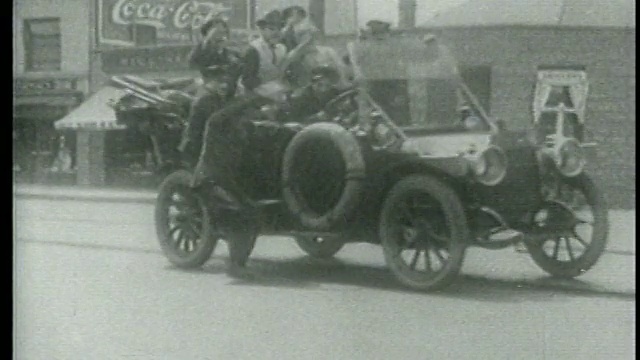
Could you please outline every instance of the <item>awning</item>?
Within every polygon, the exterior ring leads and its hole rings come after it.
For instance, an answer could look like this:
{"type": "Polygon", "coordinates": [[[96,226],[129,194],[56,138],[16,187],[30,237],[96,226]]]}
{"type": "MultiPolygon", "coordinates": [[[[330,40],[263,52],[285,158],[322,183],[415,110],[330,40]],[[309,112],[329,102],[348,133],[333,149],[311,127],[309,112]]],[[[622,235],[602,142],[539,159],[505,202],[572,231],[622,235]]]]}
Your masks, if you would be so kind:
{"type": "Polygon", "coordinates": [[[123,95],[122,91],[114,87],[106,86],[94,94],[79,106],[54,124],[57,130],[68,129],[113,130],[125,129],[127,127],[116,123],[116,117],[114,109],[107,105],[111,102],[116,100],[123,95]]]}

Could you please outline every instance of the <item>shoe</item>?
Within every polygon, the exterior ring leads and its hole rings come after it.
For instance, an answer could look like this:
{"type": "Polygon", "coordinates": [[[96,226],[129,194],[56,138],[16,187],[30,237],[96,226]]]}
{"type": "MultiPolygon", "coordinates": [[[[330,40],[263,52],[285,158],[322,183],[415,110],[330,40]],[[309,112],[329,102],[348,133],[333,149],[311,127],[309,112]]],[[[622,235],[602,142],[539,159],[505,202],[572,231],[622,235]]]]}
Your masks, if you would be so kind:
{"type": "Polygon", "coordinates": [[[250,271],[247,267],[239,264],[233,261],[230,261],[227,270],[227,275],[232,278],[240,280],[254,280],[256,277],[254,273],[250,271]]]}
{"type": "Polygon", "coordinates": [[[526,246],[523,241],[519,241],[514,244],[514,248],[515,252],[520,253],[528,253],[528,250],[526,246]]]}

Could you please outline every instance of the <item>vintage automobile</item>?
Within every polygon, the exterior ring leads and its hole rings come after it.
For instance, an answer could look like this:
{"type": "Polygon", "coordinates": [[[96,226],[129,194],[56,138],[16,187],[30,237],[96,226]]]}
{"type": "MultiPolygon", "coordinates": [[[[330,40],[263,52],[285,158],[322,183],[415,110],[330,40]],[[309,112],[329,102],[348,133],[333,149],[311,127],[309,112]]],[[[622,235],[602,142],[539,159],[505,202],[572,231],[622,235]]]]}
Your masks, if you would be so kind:
{"type": "Polygon", "coordinates": [[[160,180],[175,170],[182,168],[182,158],[177,149],[186,124],[187,116],[197,88],[197,80],[191,77],[157,81],[130,75],[117,75],[110,79],[109,84],[122,90],[122,95],[113,101],[110,105],[114,109],[118,123],[137,130],[142,134],[150,139],[153,149],[155,172],[160,180]]]}
{"type": "MultiPolygon", "coordinates": [[[[401,283],[416,290],[433,291],[451,284],[458,275],[468,246],[498,249],[523,241],[534,262],[553,276],[573,278],[589,270],[603,253],[608,233],[607,206],[601,192],[585,172],[585,158],[580,141],[566,135],[561,111],[553,133],[538,141],[537,128],[530,132],[510,131],[489,117],[461,78],[451,52],[439,39],[417,39],[404,37],[390,41],[362,41],[350,44],[349,49],[356,85],[329,103],[325,110],[331,120],[309,124],[272,121],[256,118],[251,124],[242,164],[243,185],[252,196],[265,206],[253,235],[276,234],[293,237],[304,251],[315,257],[331,257],[348,242],[366,242],[381,245],[388,267],[401,283]]],[[[160,187],[155,212],[157,234],[162,250],[171,263],[182,268],[200,267],[209,259],[218,241],[227,236],[240,216],[233,206],[233,199],[220,188],[216,188],[216,196],[204,198],[189,189],[190,173],[185,168],[168,176],[160,187]]]]}

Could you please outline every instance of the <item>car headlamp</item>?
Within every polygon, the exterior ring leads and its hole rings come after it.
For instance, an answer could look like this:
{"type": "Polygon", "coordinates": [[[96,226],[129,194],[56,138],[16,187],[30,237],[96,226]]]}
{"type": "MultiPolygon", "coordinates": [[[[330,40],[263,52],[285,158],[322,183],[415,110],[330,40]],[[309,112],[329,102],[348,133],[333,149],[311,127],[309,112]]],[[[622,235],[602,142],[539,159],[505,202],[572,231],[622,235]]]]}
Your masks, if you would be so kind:
{"type": "Polygon", "coordinates": [[[484,185],[489,186],[494,186],[500,183],[505,178],[507,167],[507,159],[504,151],[495,145],[492,145],[482,151],[467,155],[471,172],[475,180],[484,185]]]}
{"type": "Polygon", "coordinates": [[[477,176],[481,176],[485,175],[489,168],[488,165],[486,157],[482,156],[480,156],[474,161],[473,166],[473,173],[477,176]]]}
{"type": "Polygon", "coordinates": [[[581,145],[576,139],[571,138],[567,138],[554,147],[553,156],[554,163],[560,173],[567,177],[573,177],[579,175],[583,170],[586,163],[585,157],[581,145]]]}
{"type": "Polygon", "coordinates": [[[381,123],[377,123],[373,128],[372,132],[375,143],[380,146],[383,146],[393,141],[394,140],[393,131],[389,127],[381,123]]]}

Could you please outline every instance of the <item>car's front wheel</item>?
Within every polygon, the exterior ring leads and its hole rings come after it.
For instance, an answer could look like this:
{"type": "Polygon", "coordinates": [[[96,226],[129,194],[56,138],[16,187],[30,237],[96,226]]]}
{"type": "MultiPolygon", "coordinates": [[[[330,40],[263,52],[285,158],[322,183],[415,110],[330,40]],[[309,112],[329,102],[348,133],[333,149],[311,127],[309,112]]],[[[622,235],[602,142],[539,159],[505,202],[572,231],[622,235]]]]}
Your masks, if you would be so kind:
{"type": "Polygon", "coordinates": [[[386,262],[399,281],[415,290],[430,291],[441,289],[449,285],[457,276],[464,260],[469,232],[463,207],[456,193],[448,186],[435,178],[424,175],[414,175],[401,180],[393,186],[386,198],[381,212],[379,229],[386,262]]]}
{"type": "Polygon", "coordinates": [[[184,170],[179,170],[167,176],[160,186],[155,208],[155,224],[157,236],[162,250],[165,255],[172,264],[181,268],[196,268],[204,264],[211,257],[219,238],[212,234],[212,225],[209,212],[203,199],[190,188],[191,174],[184,170]]]}
{"type": "Polygon", "coordinates": [[[594,266],[605,250],[608,234],[608,209],[603,194],[585,173],[573,178],[558,179],[557,191],[553,192],[543,207],[534,215],[532,230],[525,239],[525,244],[534,262],[548,273],[554,276],[564,278],[571,278],[581,275],[594,266]]]}

